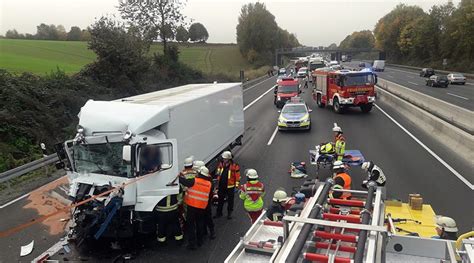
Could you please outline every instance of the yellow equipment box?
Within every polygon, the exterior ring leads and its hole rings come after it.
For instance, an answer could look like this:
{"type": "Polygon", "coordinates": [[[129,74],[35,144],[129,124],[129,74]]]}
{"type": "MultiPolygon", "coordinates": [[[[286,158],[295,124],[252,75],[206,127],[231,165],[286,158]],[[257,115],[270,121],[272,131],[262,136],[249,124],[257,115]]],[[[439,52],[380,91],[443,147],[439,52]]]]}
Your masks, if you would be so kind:
{"type": "Polygon", "coordinates": [[[398,235],[406,235],[410,232],[418,233],[419,237],[425,237],[429,238],[437,235],[435,228],[435,213],[432,208],[429,204],[423,204],[422,210],[415,210],[410,208],[409,204],[396,201],[385,201],[385,215],[391,214],[391,217],[397,221],[397,219],[409,219],[405,222],[394,222],[394,226],[401,229],[396,231],[398,235]],[[420,223],[414,222],[416,221],[420,223]]]}

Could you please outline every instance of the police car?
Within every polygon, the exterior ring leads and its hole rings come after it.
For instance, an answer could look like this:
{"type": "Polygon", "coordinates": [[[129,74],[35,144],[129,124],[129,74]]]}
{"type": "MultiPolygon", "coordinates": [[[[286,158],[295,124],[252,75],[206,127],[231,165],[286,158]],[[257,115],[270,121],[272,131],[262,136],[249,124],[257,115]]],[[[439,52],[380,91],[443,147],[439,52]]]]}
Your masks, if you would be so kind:
{"type": "Polygon", "coordinates": [[[280,115],[278,119],[278,130],[311,130],[311,122],[310,113],[312,110],[308,108],[306,104],[300,97],[295,97],[285,104],[280,112],[280,115]]]}

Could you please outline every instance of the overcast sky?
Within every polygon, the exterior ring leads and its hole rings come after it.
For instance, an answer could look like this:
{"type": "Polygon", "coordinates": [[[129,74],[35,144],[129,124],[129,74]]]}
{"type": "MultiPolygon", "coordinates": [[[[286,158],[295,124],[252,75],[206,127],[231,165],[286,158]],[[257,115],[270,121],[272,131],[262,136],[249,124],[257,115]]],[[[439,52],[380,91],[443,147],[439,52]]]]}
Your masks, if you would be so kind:
{"type": "MultiPolygon", "coordinates": [[[[273,13],[279,26],[295,34],[303,45],[312,46],[326,46],[334,42],[339,44],[345,36],[354,31],[368,29],[372,30],[379,18],[390,11],[399,3],[421,6],[427,12],[433,4],[445,4],[449,0],[351,0],[268,0],[259,2],[264,2],[271,13],[273,13]]],[[[118,0],[0,0],[0,34],[4,34],[9,29],[15,28],[21,33],[35,33],[37,25],[41,23],[52,24],[63,24],[68,32],[71,26],[87,27],[98,17],[108,14],[117,14],[118,0]]],[[[232,0],[188,0],[183,13],[190,18],[205,25],[210,35],[208,42],[217,43],[236,43],[236,27],[241,6],[252,1],[232,0]]],[[[452,1],[457,4],[459,0],[452,1]]]]}

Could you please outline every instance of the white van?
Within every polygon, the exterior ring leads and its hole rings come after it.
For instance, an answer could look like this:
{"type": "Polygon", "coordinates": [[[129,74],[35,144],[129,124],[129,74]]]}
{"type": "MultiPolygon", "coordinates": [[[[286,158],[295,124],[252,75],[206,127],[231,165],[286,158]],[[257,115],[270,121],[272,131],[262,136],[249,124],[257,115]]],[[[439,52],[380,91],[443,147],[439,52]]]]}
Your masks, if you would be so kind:
{"type": "Polygon", "coordinates": [[[383,60],[375,60],[373,64],[373,71],[379,71],[383,72],[385,67],[385,61],[383,60]]]}

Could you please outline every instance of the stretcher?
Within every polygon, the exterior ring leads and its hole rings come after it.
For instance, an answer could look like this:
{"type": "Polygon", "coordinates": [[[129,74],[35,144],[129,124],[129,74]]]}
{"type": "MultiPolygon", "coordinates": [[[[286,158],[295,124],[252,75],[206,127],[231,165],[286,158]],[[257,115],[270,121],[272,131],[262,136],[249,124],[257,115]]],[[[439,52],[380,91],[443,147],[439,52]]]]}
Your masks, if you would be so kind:
{"type": "MultiPolygon", "coordinates": [[[[310,156],[310,162],[312,165],[316,165],[318,172],[320,167],[324,167],[328,166],[331,167],[334,160],[335,156],[334,154],[324,154],[320,152],[320,145],[316,145],[315,150],[309,150],[310,156]]],[[[342,162],[349,166],[360,166],[366,160],[362,154],[359,150],[346,150],[342,162]]]]}

